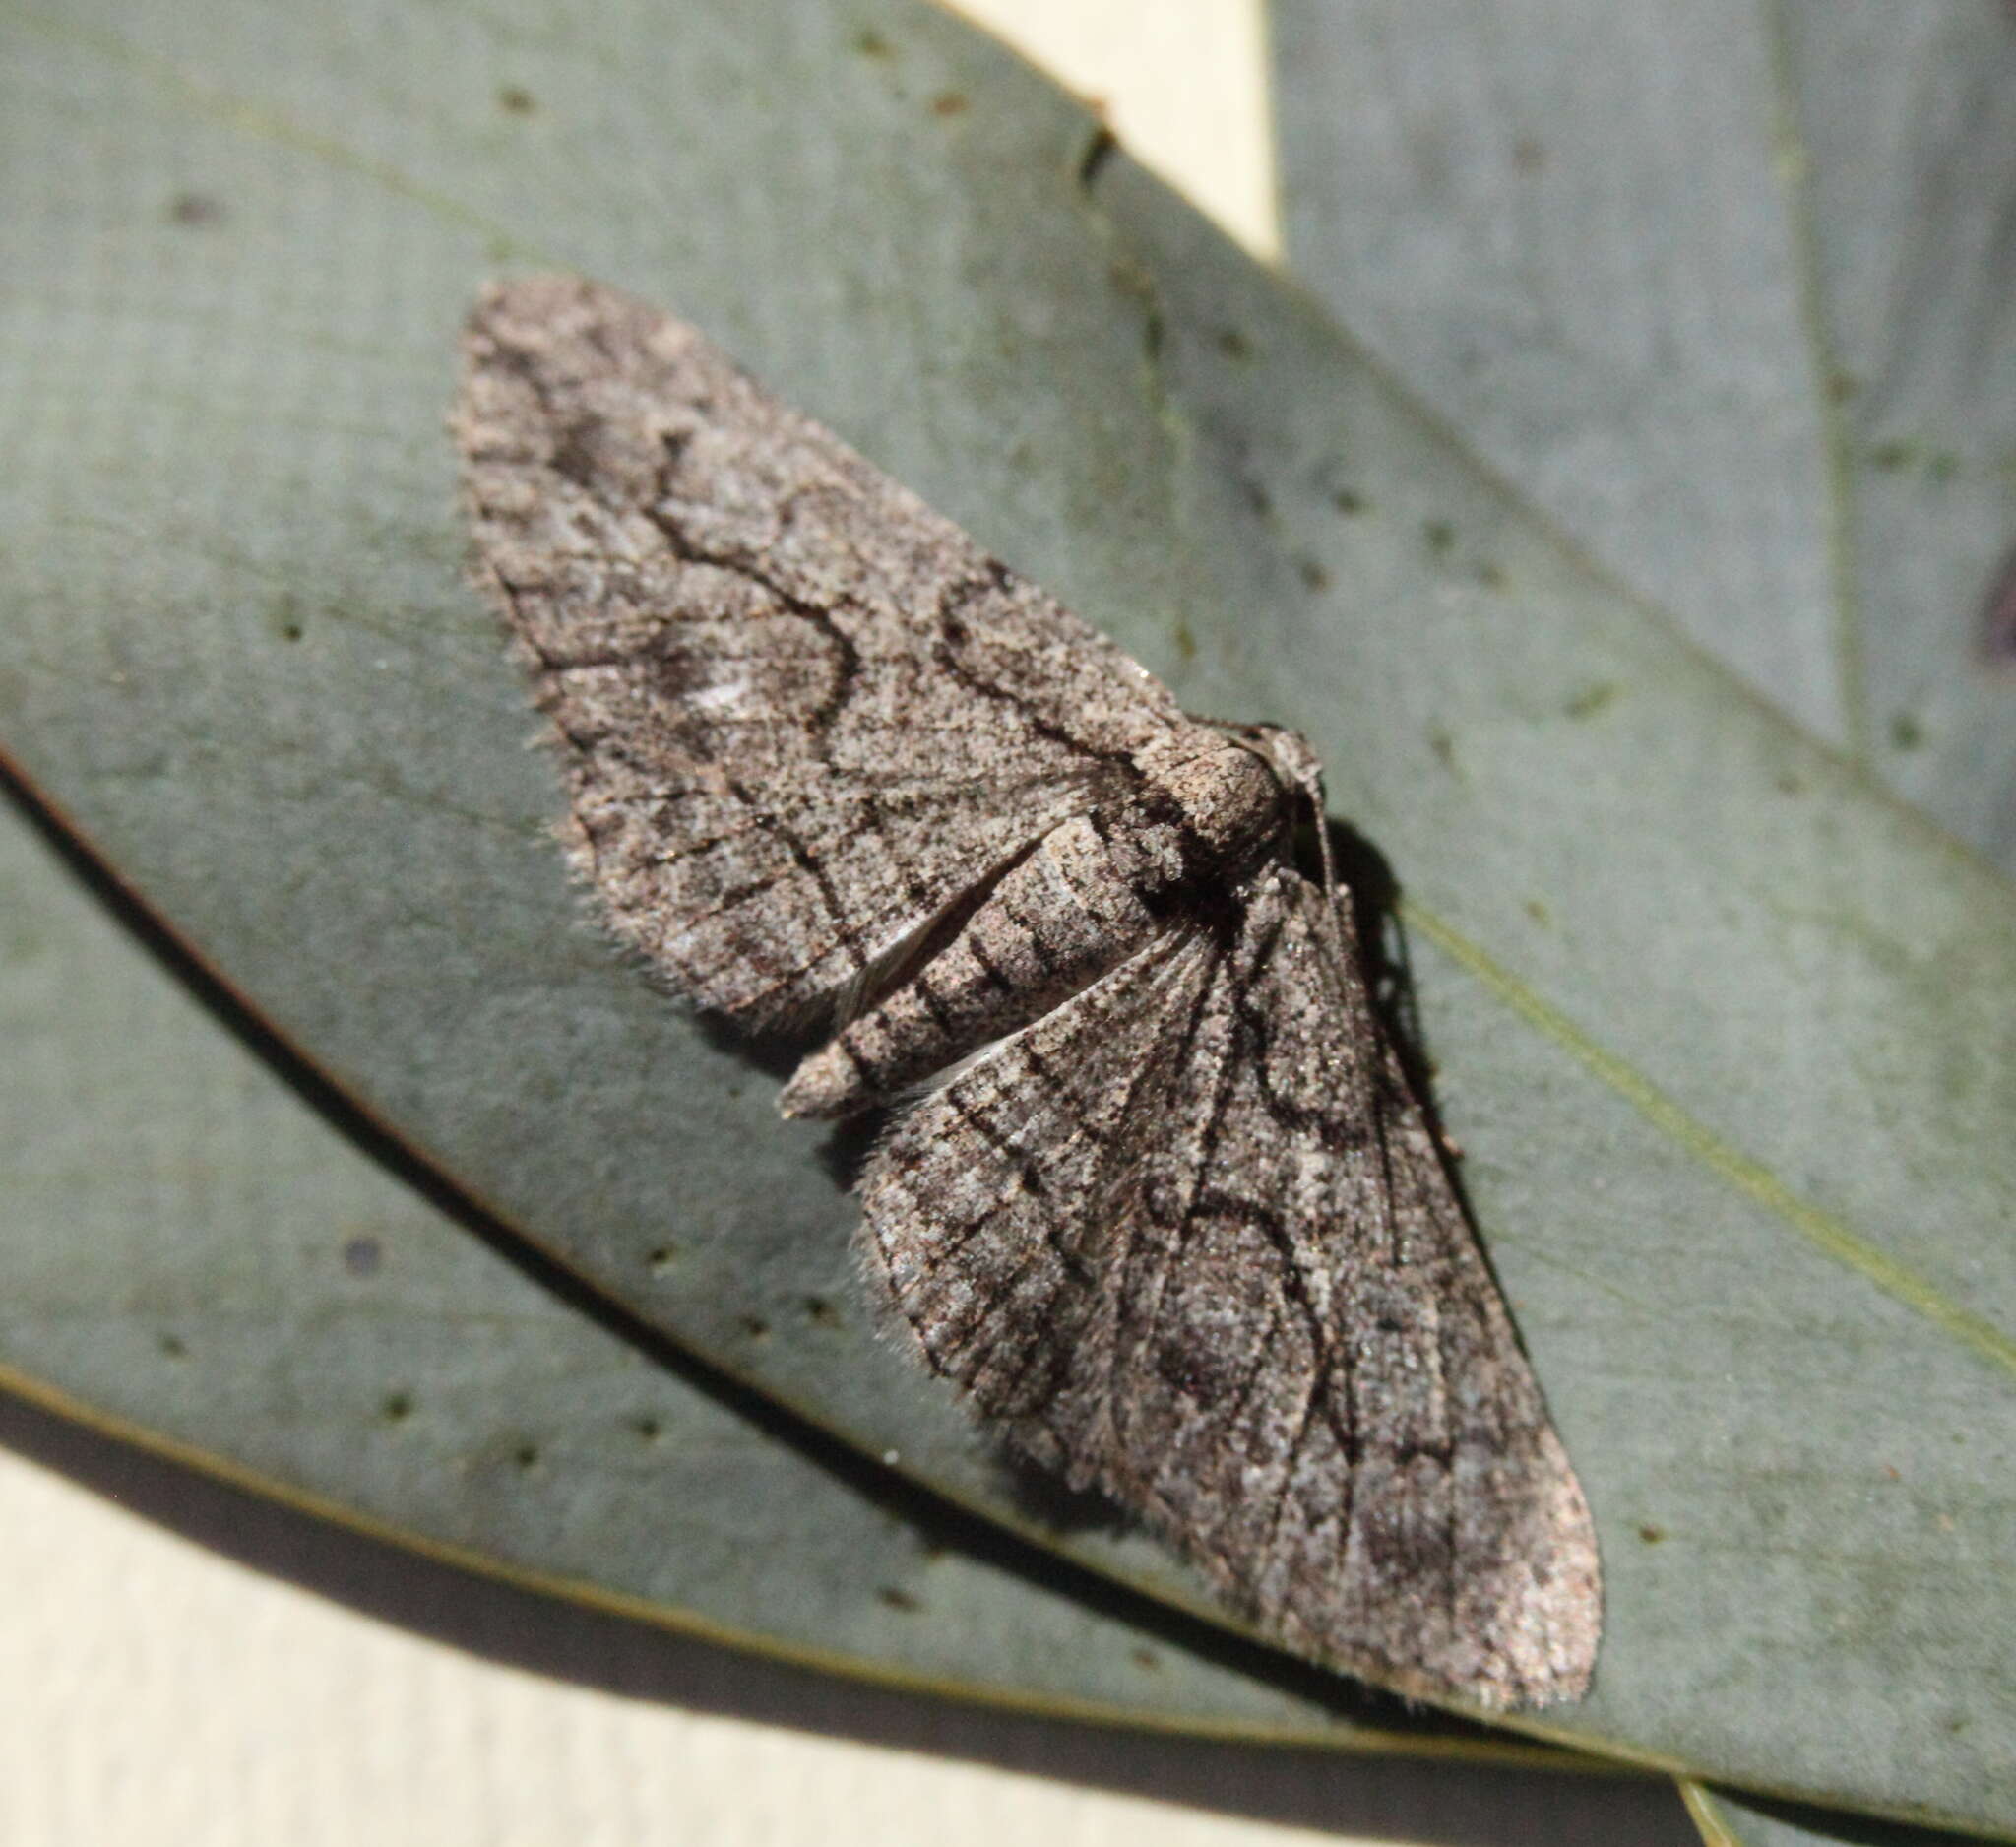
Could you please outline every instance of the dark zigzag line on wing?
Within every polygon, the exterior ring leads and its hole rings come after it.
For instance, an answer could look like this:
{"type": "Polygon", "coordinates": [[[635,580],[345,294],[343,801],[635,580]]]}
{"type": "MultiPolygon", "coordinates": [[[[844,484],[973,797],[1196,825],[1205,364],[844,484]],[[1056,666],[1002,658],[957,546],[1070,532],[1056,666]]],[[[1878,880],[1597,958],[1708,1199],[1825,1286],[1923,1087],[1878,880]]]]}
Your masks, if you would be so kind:
{"type": "MultiPolygon", "coordinates": [[[[1283,1297],[1299,1311],[1308,1332],[1313,1369],[1297,1434],[1285,1452],[1271,1534],[1277,1531],[1311,1413],[1317,1409],[1348,1462],[1344,1498],[1347,1534],[1355,1498],[1350,1488],[1350,1471],[1355,1469],[1361,1450],[1355,1424],[1355,1369],[1348,1347],[1335,1342],[1308,1293],[1293,1232],[1275,1207],[1214,1189],[1207,1183],[1196,1188],[1185,1216],[1179,1249],[1189,1242],[1190,1225],[1203,1213],[1232,1218],[1259,1228],[1276,1249],[1283,1269],[1283,1297]],[[1341,1422],[1324,1384],[1334,1369],[1353,1415],[1350,1427],[1341,1422]]],[[[1229,981],[1234,1042],[1228,1054],[1228,1083],[1220,1096],[1200,1167],[1214,1158],[1232,1078],[1243,1060],[1265,1105],[1272,1107],[1264,1076],[1265,1035],[1253,996],[1271,964],[1288,921],[1286,914],[1269,930],[1255,957],[1229,981]]],[[[1327,1152],[1336,1152],[1319,1133],[1327,1152]]]]}
{"type": "Polygon", "coordinates": [[[1251,1034],[1254,1081],[1264,1106],[1277,1121],[1293,1130],[1311,1134],[1330,1152],[1340,1154],[1362,1152],[1372,1128],[1357,1117],[1343,1117],[1318,1106],[1303,1106],[1279,1095],[1267,1074],[1267,1054],[1274,1033],[1255,997],[1264,980],[1272,977],[1274,961],[1293,915],[1288,911],[1269,929],[1266,939],[1257,948],[1246,980],[1235,987],[1233,1004],[1243,1029],[1251,1034]]]}
{"type": "Polygon", "coordinates": [[[1017,580],[1005,564],[995,559],[981,577],[962,579],[945,590],[937,614],[940,637],[933,655],[948,675],[976,696],[1007,706],[1032,732],[1104,768],[1132,787],[1149,819],[1165,822],[1176,830],[1185,861],[1207,858],[1204,845],[1180,803],[1151,780],[1129,752],[1083,738],[1059,722],[1036,712],[1018,692],[996,684],[957,658],[955,651],[971,634],[960,614],[966,605],[991,590],[1006,593],[1017,580]]]}
{"type": "Polygon", "coordinates": [[[1308,1331],[1312,1350],[1320,1363],[1336,1346],[1307,1289],[1292,1231],[1282,1215],[1272,1206],[1201,1187],[1193,1196],[1183,1222],[1182,1240],[1187,1245],[1191,1226],[1200,1219],[1213,1218],[1242,1223],[1260,1231],[1274,1247],[1281,1262],[1283,1294],[1296,1308],[1308,1331]]]}
{"type": "Polygon", "coordinates": [[[761,587],[788,611],[810,625],[834,650],[833,682],[823,700],[810,714],[794,721],[822,738],[845,707],[861,672],[861,657],[856,643],[838,623],[833,610],[790,592],[749,558],[728,552],[710,552],[693,541],[689,533],[663,506],[665,495],[662,480],[660,501],[642,510],[646,518],[664,537],[674,555],[683,562],[714,566],[761,587]]]}
{"type": "MultiPolygon", "coordinates": [[[[1374,1115],[1377,1137],[1389,1183],[1381,1196],[1386,1203],[1390,1242],[1396,1251],[1400,1241],[1399,1202],[1403,1195],[1418,1200],[1422,1176],[1417,1169],[1421,1161],[1439,1165],[1432,1148],[1407,1151],[1407,1158],[1395,1162],[1392,1151],[1412,1141],[1410,1114],[1415,1107],[1397,1075],[1387,1066],[1388,1051],[1374,1082],[1374,1115]]],[[[1449,1293],[1438,1287],[1434,1293],[1436,1316],[1435,1354],[1442,1387],[1447,1395],[1461,1369],[1452,1364],[1451,1342],[1456,1332],[1453,1318],[1444,1312],[1449,1293]]],[[[1452,1493],[1443,1530],[1449,1568],[1443,1575],[1444,1602],[1453,1621],[1458,1601],[1459,1498],[1452,1493]]],[[[1447,1435],[1440,1444],[1394,1444],[1387,1453],[1402,1467],[1419,1453],[1431,1457],[1453,1482],[1458,1437],[1452,1419],[1447,1435]]],[[[1472,1310],[1461,1284],[1468,1280],[1469,1267],[1446,1249],[1446,1227],[1429,1205],[1428,1216],[1435,1235],[1437,1264],[1457,1282],[1456,1297],[1467,1318],[1472,1310]]],[[[1491,1331],[1487,1315],[1480,1329],[1487,1347],[1491,1331]]],[[[1468,1240],[1466,1226],[1457,1235],[1468,1240]]]]}
{"type": "MultiPolygon", "coordinates": [[[[843,913],[828,872],[799,837],[772,812],[759,806],[733,778],[724,779],[729,793],[763,817],[758,823],[777,836],[802,870],[809,873],[839,936],[840,942],[859,970],[867,965],[858,944],[856,931],[843,913]]],[[[772,981],[740,1004],[744,1012],[761,1004],[780,988],[823,960],[830,949],[821,948],[810,958],[777,975],[772,981]]]]}
{"type": "MultiPolygon", "coordinates": [[[[838,651],[834,682],[821,706],[807,718],[790,722],[810,729],[819,738],[818,759],[833,768],[825,735],[845,707],[862,673],[862,658],[853,640],[838,624],[830,610],[789,591],[748,557],[728,551],[709,551],[662,506],[670,487],[662,469],[659,480],[659,502],[644,512],[680,561],[717,567],[756,585],[789,612],[812,624],[838,651]]],[[[817,854],[773,815],[769,823],[816,881],[831,920],[857,971],[865,970],[869,962],[860,948],[859,932],[843,908],[817,854]]],[[[918,890],[909,856],[891,851],[902,865],[907,886],[913,894],[918,890]]],[[[816,957],[786,974],[786,982],[816,964],[816,957]]],[[[747,1004],[754,1005],[785,984],[778,981],[747,1004]]],[[[871,822],[879,839],[890,845],[889,837],[878,820],[871,822]]],[[[925,995],[927,1009],[933,1007],[935,996],[925,995]]],[[[746,802],[748,793],[731,784],[746,802]]],[[[1026,784],[1040,786],[1039,779],[1027,778],[1026,784]]]]}

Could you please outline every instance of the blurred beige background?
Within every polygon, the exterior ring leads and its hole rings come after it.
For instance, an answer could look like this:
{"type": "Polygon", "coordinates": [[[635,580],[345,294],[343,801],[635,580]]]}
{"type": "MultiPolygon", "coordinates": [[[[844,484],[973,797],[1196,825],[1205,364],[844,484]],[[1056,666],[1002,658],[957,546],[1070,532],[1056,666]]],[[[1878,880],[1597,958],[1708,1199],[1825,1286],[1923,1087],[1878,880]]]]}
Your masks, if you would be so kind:
{"type": "MultiPolygon", "coordinates": [[[[0,1550],[8,1621],[0,1628],[0,1841],[11,1847],[321,1847],[322,1843],[579,1847],[662,1841],[736,1847],[775,1843],[1102,1843],[1151,1837],[1162,1847],[1330,1841],[1679,1843],[1694,1838],[1663,1788],[1431,1764],[1354,1763],[1301,1752],[1268,1758],[1180,1740],[1139,1740],[907,1699],[742,1660],[479,1585],[259,1506],[10,1407],[1,1416],[0,1550]]],[[[1262,21],[1254,0],[964,0],[964,10],[1105,108],[1119,138],[1263,255],[1277,248],[1262,21]]]]}

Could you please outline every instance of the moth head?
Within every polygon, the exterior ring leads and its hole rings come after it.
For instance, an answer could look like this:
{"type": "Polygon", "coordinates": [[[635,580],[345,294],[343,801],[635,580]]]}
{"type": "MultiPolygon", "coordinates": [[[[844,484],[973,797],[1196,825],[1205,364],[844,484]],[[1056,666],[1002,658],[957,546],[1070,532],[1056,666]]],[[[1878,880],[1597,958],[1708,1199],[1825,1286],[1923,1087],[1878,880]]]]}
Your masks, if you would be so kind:
{"type": "Polygon", "coordinates": [[[1322,766],[1312,747],[1298,732],[1271,725],[1261,724],[1239,727],[1241,740],[1267,760],[1286,787],[1296,788],[1307,793],[1321,805],[1322,766]]]}
{"type": "Polygon", "coordinates": [[[1322,766],[1312,747],[1298,732],[1280,727],[1261,724],[1225,727],[1228,736],[1264,760],[1283,789],[1306,799],[1306,810],[1295,818],[1313,831],[1323,883],[1327,889],[1335,889],[1336,881],[1328,835],[1322,766]]]}

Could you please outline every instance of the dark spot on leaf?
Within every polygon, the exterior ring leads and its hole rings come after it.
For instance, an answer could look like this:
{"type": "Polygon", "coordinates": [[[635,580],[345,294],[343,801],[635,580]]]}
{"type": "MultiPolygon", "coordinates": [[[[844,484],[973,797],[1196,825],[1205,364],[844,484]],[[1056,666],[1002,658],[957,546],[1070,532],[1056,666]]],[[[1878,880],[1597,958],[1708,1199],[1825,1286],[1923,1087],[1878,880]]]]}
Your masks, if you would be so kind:
{"type": "Polygon", "coordinates": [[[1297,559],[1297,569],[1304,587],[1312,592],[1320,592],[1329,588],[1330,578],[1328,571],[1315,559],[1304,556],[1297,559]]]}
{"type": "Polygon", "coordinates": [[[668,1242],[658,1246],[649,1252],[647,1259],[648,1266],[653,1272],[662,1274],[669,1270],[676,1262],[678,1251],[675,1245],[668,1242]]]}
{"type": "Polygon", "coordinates": [[[392,1423],[403,1422],[412,1414],[413,1401],[410,1393],[403,1391],[395,1391],[386,1397],[381,1407],[381,1414],[386,1421],[392,1423]]]}
{"type": "Polygon", "coordinates": [[[1355,516],[1367,510],[1368,503],[1358,492],[1348,488],[1339,488],[1332,493],[1332,504],[1339,513],[1348,516],[1355,516]]]}
{"type": "Polygon", "coordinates": [[[1644,1523],[1639,1526],[1638,1533],[1642,1541],[1649,1545],[1660,1543],[1666,1539],[1667,1533],[1663,1527],[1652,1523],[1644,1523]]]}
{"type": "Polygon", "coordinates": [[[859,32],[854,41],[854,47],[857,53],[865,57],[881,59],[893,55],[893,47],[880,33],[870,30],[859,32]]]}
{"type": "Polygon", "coordinates": [[[1563,711],[1571,719],[1582,721],[1598,716],[1621,696],[1622,689],[1613,681],[1597,681],[1571,695],[1564,704],[1563,711]]]}
{"type": "Polygon", "coordinates": [[[218,223],[224,216],[224,210],[220,202],[209,195],[192,191],[185,191],[175,195],[168,206],[168,218],[175,225],[198,226],[218,223]]]}
{"type": "Polygon", "coordinates": [[[1528,899],[1524,907],[1530,918],[1537,924],[1544,927],[1550,926],[1552,922],[1549,908],[1540,899],[1528,899]]]}
{"type": "Polygon", "coordinates": [[[1788,796],[1796,796],[1805,793],[1805,783],[1799,775],[1792,771],[1784,771],[1776,778],[1776,786],[1780,792],[1788,796]]]}
{"type": "Polygon", "coordinates": [[[25,966],[45,954],[50,946],[49,939],[17,917],[8,917],[0,921],[5,926],[5,936],[0,938],[0,963],[16,966],[25,966]]]}
{"type": "Polygon", "coordinates": [[[1148,1671],[1159,1671],[1161,1664],[1160,1658],[1152,1649],[1145,1647],[1135,1647],[1131,1652],[1130,1658],[1136,1666],[1148,1671]]]}
{"type": "Polygon", "coordinates": [[[1453,772],[1456,768],[1455,741],[1451,733],[1439,728],[1434,728],[1426,734],[1430,749],[1443,767],[1453,772]]]}
{"type": "Polygon", "coordinates": [[[662,1423],[658,1417],[647,1414],[634,1419],[631,1427],[636,1434],[645,1441],[655,1441],[662,1435],[662,1423]]]}
{"type": "Polygon", "coordinates": [[[1536,136],[1520,136],[1512,145],[1511,159],[1514,169],[1523,173],[1537,173],[1545,166],[1547,158],[1545,147],[1536,136]]]}
{"type": "Polygon", "coordinates": [[[963,113],[969,106],[969,99],[961,93],[949,91],[941,93],[932,98],[930,105],[933,114],[943,118],[949,118],[963,113]]]}
{"type": "Polygon", "coordinates": [[[1882,472],[1897,472],[1909,464],[1915,455],[1914,445],[1902,440],[1893,439],[1873,446],[1868,453],[1869,464],[1882,472]]]}
{"type": "Polygon", "coordinates": [[[1240,488],[1250,510],[1261,519],[1268,519],[1274,510],[1271,496],[1262,482],[1247,477],[1242,477],[1239,481],[1240,488]]]}
{"type": "Polygon", "coordinates": [[[179,1336],[172,1333],[162,1333],[158,1339],[158,1347],[161,1354],[167,1359],[178,1360],[186,1357],[188,1352],[187,1343],[179,1336]]]}
{"type": "Polygon", "coordinates": [[[1989,666],[2005,669],[2016,669],[2016,551],[2012,551],[2002,564],[1984,602],[1981,627],[1981,653],[1989,666]]]}
{"type": "Polygon", "coordinates": [[[1509,580],[1502,566],[1492,561],[1485,561],[1479,565],[1477,573],[1479,583],[1488,590],[1499,591],[1505,589],[1509,580]]]}
{"type": "Polygon", "coordinates": [[[522,116],[533,114],[536,106],[535,97],[529,90],[517,85],[506,85],[499,90],[497,96],[499,106],[509,113],[522,116]]]}
{"type": "Polygon", "coordinates": [[[290,644],[299,642],[305,634],[305,625],[295,599],[291,593],[284,593],[278,598],[271,616],[273,630],[280,639],[290,644]]]}
{"type": "Polygon", "coordinates": [[[740,1317],[740,1325],[743,1332],[748,1338],[758,1340],[766,1338],[771,1331],[769,1322],[761,1317],[750,1315],[740,1317]]]}
{"type": "Polygon", "coordinates": [[[1119,144],[1110,129],[1102,122],[1097,125],[1078,161],[1077,177],[1080,188],[1090,191],[1096,184],[1102,172],[1117,151],[1119,144]]]}
{"type": "Polygon", "coordinates": [[[1846,403],[1855,397],[1860,388],[1860,383],[1853,374],[1845,370],[1836,370],[1829,375],[1826,386],[1827,394],[1831,402],[1838,405],[1846,403]]]}
{"type": "Polygon", "coordinates": [[[529,1471],[536,1467],[540,1460],[540,1452],[536,1444],[530,1441],[526,1441],[519,1444],[513,1452],[513,1463],[522,1471],[529,1471]]]}
{"type": "Polygon", "coordinates": [[[1137,302],[1152,302],[1155,292],[1153,277],[1143,264],[1134,258],[1122,257],[1114,261],[1108,268],[1108,279],[1118,293],[1137,302]]]}
{"type": "Polygon", "coordinates": [[[836,1306],[827,1299],[821,1296],[814,1295],[806,1298],[804,1306],[807,1319],[816,1325],[825,1326],[838,1326],[841,1318],[836,1306]]]}
{"type": "Polygon", "coordinates": [[[1927,462],[1927,477],[1935,485],[1944,485],[1958,474],[1960,466],[1959,458],[1950,451],[1941,451],[1932,455],[1927,462]]]}
{"type": "Polygon", "coordinates": [[[1194,633],[1185,619],[1178,616],[1171,632],[1172,645],[1181,663],[1186,666],[1195,660],[1198,650],[1198,644],[1194,633]]]}
{"type": "Polygon", "coordinates": [[[1220,351],[1228,358],[1236,361],[1244,361],[1250,359],[1253,350],[1249,340],[1239,329],[1228,327],[1221,330],[1216,337],[1216,343],[1220,351]]]}
{"type": "Polygon", "coordinates": [[[1429,553],[1438,558],[1446,556],[1454,546],[1456,536],[1453,525],[1444,520],[1436,519],[1423,523],[1423,537],[1429,553]]]}
{"type": "Polygon", "coordinates": [[[905,1613],[914,1613],[922,1608],[919,1600],[900,1587],[885,1585],[878,1589],[877,1596],[883,1604],[893,1610],[905,1613]]]}
{"type": "Polygon", "coordinates": [[[343,1246],[342,1259],[346,1272],[356,1277],[368,1277],[376,1274],[382,1265],[383,1248],[378,1239],[370,1236],[357,1236],[346,1241],[343,1246]]]}
{"type": "Polygon", "coordinates": [[[1909,751],[1920,747],[1924,741],[1923,728],[1911,712],[1901,711],[1892,716],[1889,732],[1891,746],[1900,751],[1909,751]]]}

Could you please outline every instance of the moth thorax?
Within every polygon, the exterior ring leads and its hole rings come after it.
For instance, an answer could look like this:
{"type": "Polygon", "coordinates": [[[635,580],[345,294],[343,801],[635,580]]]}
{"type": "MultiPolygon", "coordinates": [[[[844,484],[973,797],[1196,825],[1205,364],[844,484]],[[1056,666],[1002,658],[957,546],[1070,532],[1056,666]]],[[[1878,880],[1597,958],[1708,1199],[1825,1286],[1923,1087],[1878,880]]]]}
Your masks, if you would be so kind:
{"type": "Polygon", "coordinates": [[[1228,739],[1222,747],[1163,769],[1158,778],[1164,796],[1180,810],[1185,849],[1192,872],[1232,868],[1258,859],[1281,832],[1291,813],[1289,795],[1269,763],[1254,749],[1228,739]]]}

